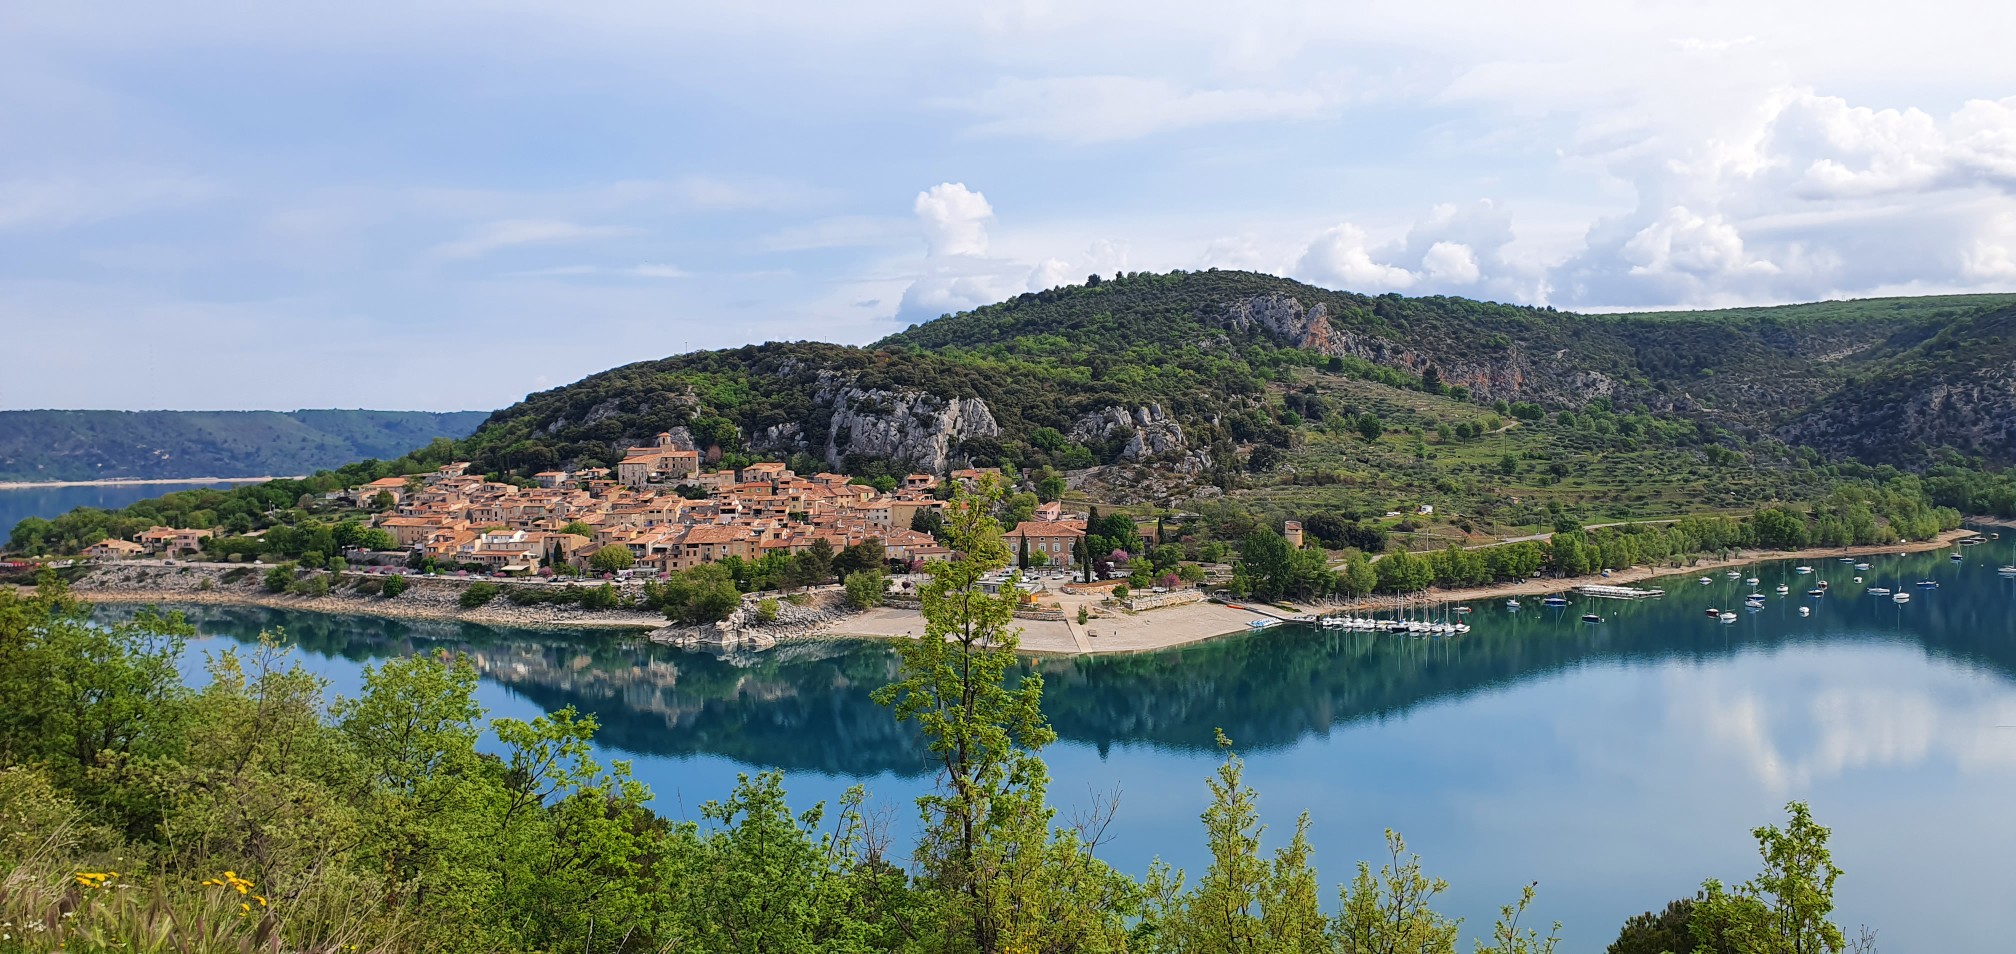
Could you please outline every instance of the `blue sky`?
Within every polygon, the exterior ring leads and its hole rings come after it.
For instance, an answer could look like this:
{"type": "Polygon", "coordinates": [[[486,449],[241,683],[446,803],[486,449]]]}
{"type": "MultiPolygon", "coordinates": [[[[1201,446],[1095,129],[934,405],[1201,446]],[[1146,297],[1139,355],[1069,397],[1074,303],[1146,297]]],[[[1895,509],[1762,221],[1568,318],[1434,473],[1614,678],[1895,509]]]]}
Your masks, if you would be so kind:
{"type": "Polygon", "coordinates": [[[1716,306],[1886,294],[2016,289],[2016,65],[2003,48],[2016,23],[2008,5],[1807,3],[1288,4],[1158,3],[408,3],[288,4],[186,0],[176,3],[13,3],[0,8],[0,330],[8,351],[0,407],[490,408],[617,364],[706,347],[798,338],[864,342],[941,313],[1112,271],[1241,266],[1368,292],[1445,293],[1583,309],[1716,306]]]}

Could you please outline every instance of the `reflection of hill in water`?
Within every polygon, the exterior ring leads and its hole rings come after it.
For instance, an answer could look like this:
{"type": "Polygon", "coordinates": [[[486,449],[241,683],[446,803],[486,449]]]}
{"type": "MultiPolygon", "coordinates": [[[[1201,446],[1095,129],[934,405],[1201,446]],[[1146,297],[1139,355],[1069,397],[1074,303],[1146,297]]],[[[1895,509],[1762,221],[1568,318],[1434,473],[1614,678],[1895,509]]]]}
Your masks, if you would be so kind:
{"type": "MultiPolygon", "coordinates": [[[[1476,632],[1455,640],[1417,640],[1286,627],[1151,655],[1041,661],[1049,687],[1045,707],[1062,738],[1100,746],[1132,742],[1203,751],[1219,726],[1248,749],[1277,747],[1355,720],[1401,714],[1418,705],[1590,665],[1719,658],[1747,649],[1845,639],[1891,639],[1918,643],[1929,653],[2006,674],[2016,674],[2010,612],[2016,585],[1995,579],[1992,567],[1969,567],[1970,580],[1958,585],[1942,554],[1888,561],[1877,569],[1887,579],[1944,578],[1948,587],[1902,606],[1860,594],[1847,565],[1814,564],[1841,594],[1821,601],[1812,621],[1795,618],[1800,598],[1774,599],[1764,613],[1724,626],[1702,617],[1701,606],[1740,600],[1732,586],[1677,586],[1665,601],[1603,605],[1611,623],[1588,627],[1569,614],[1508,614],[1479,606],[1476,632]]],[[[884,645],[848,642],[809,643],[734,659],[653,645],[605,634],[499,630],[466,624],[305,615],[252,608],[198,607],[190,612],[204,632],[250,641],[262,629],[284,626],[290,639],[311,653],[357,661],[444,649],[468,653],[486,677],[549,709],[571,704],[602,719],[602,744],[627,752],[657,755],[713,754],[757,764],[853,776],[924,771],[923,752],[915,737],[867,697],[894,673],[894,653],[884,645]]],[[[1788,566],[1766,569],[1764,587],[1796,580],[1788,566]]],[[[1973,549],[2006,561],[2005,543],[1973,549]]]]}

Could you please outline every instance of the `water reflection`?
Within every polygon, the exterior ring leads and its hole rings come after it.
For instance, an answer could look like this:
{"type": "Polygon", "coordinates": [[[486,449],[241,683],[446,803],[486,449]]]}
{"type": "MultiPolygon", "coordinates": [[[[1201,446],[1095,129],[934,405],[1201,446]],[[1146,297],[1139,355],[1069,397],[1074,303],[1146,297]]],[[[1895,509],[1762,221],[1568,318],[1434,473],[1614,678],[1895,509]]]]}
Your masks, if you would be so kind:
{"type": "MultiPolygon", "coordinates": [[[[1250,753],[1283,748],[1354,722],[1392,717],[1418,707],[1579,668],[1704,662],[1801,643],[1870,641],[1906,644],[2008,680],[2016,671],[2009,610],[2016,585],[1993,572],[2009,549],[2002,543],[1970,549],[1966,565],[1954,565],[1941,553],[1877,559],[1869,575],[1910,586],[1922,578],[1942,583],[1905,605],[1863,595],[1848,564],[1815,563],[1815,574],[1796,574],[1789,562],[1759,568],[1763,592],[1785,581],[1793,592],[1728,625],[1706,617],[1704,606],[1736,606],[1751,587],[1722,576],[1701,587],[1691,577],[1666,580],[1665,600],[1605,605],[1603,625],[1579,623],[1579,611],[1476,607],[1474,632],[1462,638],[1429,640],[1289,627],[1149,655],[1036,661],[1048,684],[1045,706],[1061,738],[1107,750],[1115,744],[1143,744],[1189,752],[1209,752],[1214,729],[1222,728],[1250,753]],[[1819,578],[1834,582],[1833,594],[1819,601],[1798,595],[1819,578]]],[[[749,763],[847,776],[918,775],[927,770],[920,742],[867,698],[895,672],[895,654],[885,645],[844,640],[798,644],[763,653],[727,656],[657,646],[610,634],[498,629],[468,624],[311,615],[255,608],[190,607],[186,610],[204,633],[246,641],[277,627],[309,654],[358,661],[444,650],[467,654],[484,676],[548,710],[571,704],[602,719],[601,744],[633,755],[715,755],[749,763]]],[[[1964,728],[1989,717],[1895,687],[1879,671],[1814,696],[1810,712],[1786,713],[1766,696],[1703,683],[1673,696],[1704,700],[1692,724],[1750,752],[1760,777],[1776,788],[1795,787],[1815,773],[1920,753],[1935,745],[2008,753],[1964,728]],[[1788,760],[1769,740],[1796,717],[1811,728],[1815,754],[1788,760]]]]}

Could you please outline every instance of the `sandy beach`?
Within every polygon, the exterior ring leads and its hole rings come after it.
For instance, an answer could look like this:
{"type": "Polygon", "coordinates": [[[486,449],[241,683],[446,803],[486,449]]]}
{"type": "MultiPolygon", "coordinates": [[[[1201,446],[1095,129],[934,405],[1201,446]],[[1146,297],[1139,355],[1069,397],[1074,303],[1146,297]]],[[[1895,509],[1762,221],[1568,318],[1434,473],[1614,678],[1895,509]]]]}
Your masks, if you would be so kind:
{"type": "MultiPolygon", "coordinates": [[[[1018,619],[1023,631],[1021,649],[1033,655],[1100,655],[1159,651],[1249,631],[1247,623],[1262,614],[1211,603],[1196,603],[1089,621],[1083,640],[1073,633],[1077,623],[1018,619]]],[[[1935,540],[1879,546],[1810,549],[1798,551],[1743,551],[1726,559],[1703,560],[1684,566],[1634,567],[1601,575],[1567,578],[1547,578],[1463,589],[1432,589],[1405,597],[1383,596],[1300,606],[1302,612],[1374,611],[1412,605],[1470,602],[1563,592],[1585,584],[1626,585],[1648,579],[1731,568],[1765,561],[1787,559],[1827,559],[1943,549],[1976,531],[1956,530],[1942,533],[1935,540]]],[[[884,608],[852,616],[827,628],[822,635],[904,639],[923,630],[922,616],[915,611],[884,608]]],[[[1267,615],[1280,615],[1286,611],[1269,609],[1267,615]]]]}

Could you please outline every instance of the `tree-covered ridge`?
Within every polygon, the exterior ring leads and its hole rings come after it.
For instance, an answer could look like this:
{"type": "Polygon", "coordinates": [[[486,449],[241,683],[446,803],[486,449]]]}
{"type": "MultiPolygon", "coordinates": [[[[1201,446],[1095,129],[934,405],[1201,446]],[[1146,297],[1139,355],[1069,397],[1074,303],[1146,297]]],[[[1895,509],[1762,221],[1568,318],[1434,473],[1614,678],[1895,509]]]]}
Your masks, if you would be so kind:
{"type": "Polygon", "coordinates": [[[41,481],[303,475],[367,458],[394,459],[437,438],[463,439],[483,421],[483,412],[421,412],[330,409],[290,411],[157,411],[45,410],[0,411],[0,481],[41,481]]]}

